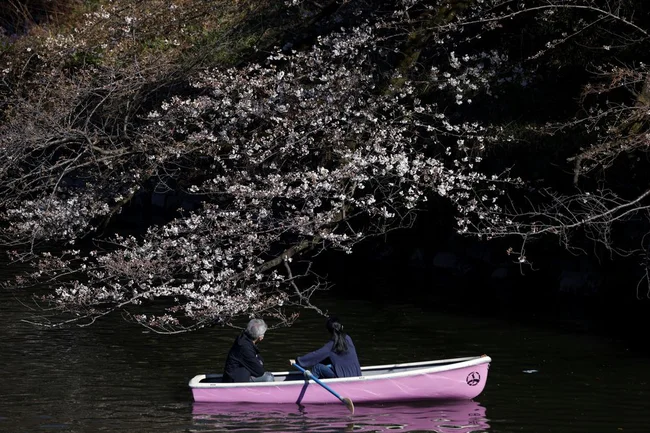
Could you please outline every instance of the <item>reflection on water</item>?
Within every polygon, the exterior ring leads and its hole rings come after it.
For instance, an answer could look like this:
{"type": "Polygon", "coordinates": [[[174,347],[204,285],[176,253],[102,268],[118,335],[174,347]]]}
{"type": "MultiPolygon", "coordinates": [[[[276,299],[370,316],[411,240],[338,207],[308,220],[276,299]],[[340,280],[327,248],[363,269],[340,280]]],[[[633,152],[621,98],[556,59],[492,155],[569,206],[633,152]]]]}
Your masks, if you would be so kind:
{"type": "Polygon", "coordinates": [[[311,431],[328,432],[385,432],[390,431],[452,433],[474,433],[487,432],[489,427],[485,408],[475,401],[459,401],[455,402],[423,402],[419,403],[363,406],[356,407],[354,416],[342,405],[312,405],[301,407],[290,405],[252,405],[197,403],[193,405],[193,432],[220,432],[225,431],[248,432],[276,431],[291,432],[311,431]]]}

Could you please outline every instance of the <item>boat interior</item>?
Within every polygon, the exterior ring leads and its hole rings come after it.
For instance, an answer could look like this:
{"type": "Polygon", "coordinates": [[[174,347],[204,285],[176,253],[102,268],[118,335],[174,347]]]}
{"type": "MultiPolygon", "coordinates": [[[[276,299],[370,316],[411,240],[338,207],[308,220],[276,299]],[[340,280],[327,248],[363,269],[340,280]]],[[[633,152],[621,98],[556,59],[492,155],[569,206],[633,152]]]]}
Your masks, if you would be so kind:
{"type": "MultiPolygon", "coordinates": [[[[384,365],[361,367],[363,377],[366,377],[401,372],[421,370],[425,368],[438,367],[453,364],[478,358],[479,357],[467,357],[465,358],[459,358],[436,361],[430,361],[389,365],[384,365]]],[[[296,381],[305,381],[305,375],[301,371],[290,372],[273,372],[275,382],[296,381]]],[[[205,378],[199,381],[201,383],[222,383],[222,374],[207,374],[205,378]]]]}

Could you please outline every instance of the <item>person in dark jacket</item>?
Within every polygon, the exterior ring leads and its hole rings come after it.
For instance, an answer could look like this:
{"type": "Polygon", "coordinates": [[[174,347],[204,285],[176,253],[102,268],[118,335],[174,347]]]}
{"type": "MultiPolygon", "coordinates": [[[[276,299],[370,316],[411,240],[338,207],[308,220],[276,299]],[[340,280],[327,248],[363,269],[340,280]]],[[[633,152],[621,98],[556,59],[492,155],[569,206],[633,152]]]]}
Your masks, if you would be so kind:
{"type": "Polygon", "coordinates": [[[353,377],[362,375],[355,347],[350,336],[343,332],[343,326],[336,317],[330,316],[326,323],[326,327],[332,337],[326,344],[319,349],[290,361],[291,366],[295,363],[304,368],[310,368],[313,375],[317,378],[353,377]]]}
{"type": "Polygon", "coordinates": [[[251,319],[248,324],[246,330],[241,333],[235,340],[228,354],[224,370],[222,382],[246,382],[253,381],[257,382],[270,381],[274,380],[273,374],[265,371],[262,357],[259,352],[257,344],[263,340],[267,327],[266,323],[261,319],[251,319]]]}

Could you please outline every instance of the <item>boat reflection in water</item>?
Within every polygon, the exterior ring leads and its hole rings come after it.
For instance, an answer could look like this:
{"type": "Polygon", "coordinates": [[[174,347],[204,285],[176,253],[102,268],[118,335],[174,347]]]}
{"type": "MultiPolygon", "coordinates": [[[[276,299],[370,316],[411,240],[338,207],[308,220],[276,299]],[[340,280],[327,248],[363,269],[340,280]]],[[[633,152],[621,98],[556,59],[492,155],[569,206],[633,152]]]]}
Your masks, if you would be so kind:
{"type": "Polygon", "coordinates": [[[291,432],[295,431],[324,432],[334,431],[339,432],[366,432],[409,431],[447,433],[477,433],[490,431],[485,408],[475,401],[464,401],[442,402],[437,401],[374,405],[359,405],[352,416],[343,404],[313,405],[301,407],[290,405],[258,405],[211,403],[194,403],[193,410],[194,432],[224,431],[247,432],[291,432]]]}

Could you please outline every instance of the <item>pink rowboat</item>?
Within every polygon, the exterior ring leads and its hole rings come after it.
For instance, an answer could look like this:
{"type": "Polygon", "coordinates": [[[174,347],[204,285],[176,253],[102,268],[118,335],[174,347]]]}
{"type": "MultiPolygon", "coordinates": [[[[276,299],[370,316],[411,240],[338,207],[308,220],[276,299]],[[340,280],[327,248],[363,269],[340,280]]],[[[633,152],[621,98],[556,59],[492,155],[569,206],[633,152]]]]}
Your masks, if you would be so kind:
{"type": "MultiPolygon", "coordinates": [[[[469,357],[399,364],[362,367],[362,376],[321,380],[340,395],[357,403],[386,402],[422,400],[461,400],[474,398],[482,392],[486,384],[489,366],[491,360],[490,356],[483,355],[476,357],[469,357]]],[[[339,403],[336,397],[323,387],[306,378],[302,372],[274,372],[275,382],[221,383],[221,374],[196,375],[189,383],[195,402],[230,403],[254,403],[277,404],[283,403],[314,404],[339,403]]]]}

